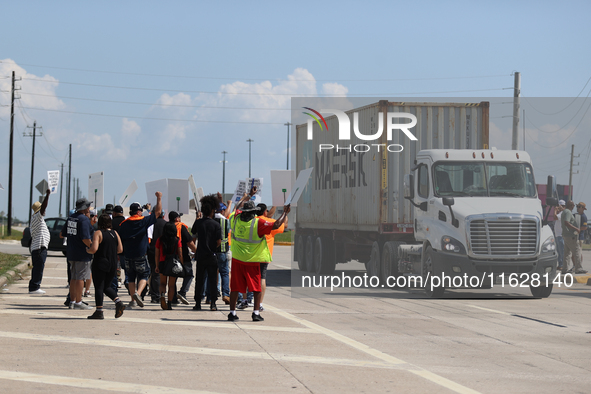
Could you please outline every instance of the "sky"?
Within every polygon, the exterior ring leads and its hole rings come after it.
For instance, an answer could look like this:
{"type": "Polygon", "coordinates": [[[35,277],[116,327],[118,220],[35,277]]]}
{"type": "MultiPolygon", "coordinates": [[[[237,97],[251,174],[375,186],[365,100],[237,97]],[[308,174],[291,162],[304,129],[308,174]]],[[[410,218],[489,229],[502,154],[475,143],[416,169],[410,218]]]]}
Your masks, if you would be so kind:
{"type": "MultiPolygon", "coordinates": [[[[287,168],[287,125],[292,97],[367,97],[393,100],[400,97],[465,99],[495,98],[499,104],[491,112],[491,145],[503,150],[511,148],[510,127],[514,72],[521,72],[521,97],[550,99],[523,100],[526,133],[525,148],[533,159],[537,182],[544,183],[547,175],[554,174],[559,184],[567,184],[571,145],[575,145],[574,199],[583,202],[590,194],[591,115],[588,110],[591,72],[591,27],[588,22],[591,8],[589,1],[499,1],[493,2],[439,1],[392,2],[388,1],[261,2],[135,1],[118,2],[24,1],[3,4],[0,49],[0,185],[0,211],[7,212],[11,81],[12,71],[17,75],[14,126],[13,217],[28,219],[32,137],[26,136],[35,121],[43,134],[36,138],[34,184],[47,177],[47,171],[67,165],[68,145],[72,145],[72,177],[79,178],[82,194],[88,195],[88,174],[105,171],[105,202],[117,200],[134,179],[140,187],[131,200],[146,203],[145,182],[166,178],[187,179],[191,174],[206,194],[222,191],[222,151],[226,151],[225,192],[232,193],[238,181],[248,178],[250,138],[252,176],[264,178],[263,199],[269,201],[270,170],[287,168]]],[[[58,216],[59,197],[52,195],[46,217],[58,216]]]]}

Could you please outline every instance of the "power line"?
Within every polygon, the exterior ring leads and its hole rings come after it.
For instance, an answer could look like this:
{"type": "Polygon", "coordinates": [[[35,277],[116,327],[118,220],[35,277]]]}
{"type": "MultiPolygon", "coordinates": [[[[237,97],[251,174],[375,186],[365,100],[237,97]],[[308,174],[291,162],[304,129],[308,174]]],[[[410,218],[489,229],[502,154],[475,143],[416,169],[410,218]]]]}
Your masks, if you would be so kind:
{"type": "MultiPolygon", "coordinates": [[[[565,125],[560,128],[556,130],[550,131],[545,131],[536,126],[536,125],[527,115],[526,117],[534,126],[535,128],[541,132],[546,133],[553,133],[558,132],[562,130],[569,125],[572,120],[577,116],[583,107],[587,98],[588,98],[591,93],[591,89],[585,99],[577,111],[565,125]]],[[[590,108],[588,106],[587,110],[590,108]]],[[[585,115],[586,113],[587,111],[585,111],[585,115]]]]}
{"type": "MultiPolygon", "coordinates": [[[[227,77],[195,76],[170,75],[162,74],[136,73],[117,71],[110,71],[86,69],[51,66],[37,65],[22,63],[0,61],[0,63],[10,63],[21,66],[56,69],[96,73],[139,76],[158,77],[172,78],[191,79],[222,80],[244,80],[255,81],[282,80],[278,78],[249,78],[227,77]]],[[[467,76],[453,77],[414,78],[375,79],[289,79],[289,81],[316,82],[376,82],[399,81],[441,80],[466,79],[497,78],[510,76],[510,74],[503,74],[501,75],[467,76]]]]}
{"type": "Polygon", "coordinates": [[[27,109],[36,110],[54,112],[75,114],[80,115],[86,115],[106,117],[124,118],[133,119],[151,120],[174,121],[184,122],[205,123],[213,123],[236,124],[252,124],[275,125],[284,125],[280,122],[261,122],[239,121],[223,121],[207,120],[185,119],[164,118],[144,117],[138,116],[118,115],[80,112],[60,110],[40,108],[28,107],[22,107],[27,109]]]}
{"type": "Polygon", "coordinates": [[[275,110],[290,111],[292,108],[265,108],[243,107],[225,107],[198,105],[169,104],[152,103],[142,102],[136,102],[113,100],[109,100],[88,98],[84,98],[64,96],[51,95],[47,94],[29,93],[24,93],[22,94],[29,95],[48,97],[54,97],[60,99],[67,99],[110,103],[123,104],[146,105],[151,106],[174,107],[194,108],[215,109],[249,110],[275,110]]]}
{"type": "MultiPolygon", "coordinates": [[[[528,97],[524,99],[529,103],[532,108],[532,109],[541,114],[548,115],[555,115],[562,112],[572,105],[576,100],[582,93],[591,80],[591,76],[585,84],[577,96],[565,107],[559,111],[552,113],[546,113],[537,109],[537,108],[530,103],[528,97]]],[[[590,94],[586,95],[589,96],[589,95],[590,94]]]]}
{"type": "MultiPolygon", "coordinates": [[[[280,93],[246,92],[229,92],[190,90],[165,89],[155,88],[133,87],[109,85],[91,84],[74,82],[51,80],[47,80],[36,78],[23,78],[23,80],[35,81],[49,83],[55,83],[71,85],[95,87],[130,90],[155,91],[185,93],[189,93],[233,95],[251,95],[264,96],[317,97],[339,97],[343,94],[314,94],[280,93]]],[[[348,96],[384,96],[407,95],[437,94],[448,93],[459,93],[474,92],[493,91],[504,90],[504,88],[493,88],[491,89],[478,89],[466,90],[444,91],[418,92],[379,93],[348,94],[348,96]]]]}

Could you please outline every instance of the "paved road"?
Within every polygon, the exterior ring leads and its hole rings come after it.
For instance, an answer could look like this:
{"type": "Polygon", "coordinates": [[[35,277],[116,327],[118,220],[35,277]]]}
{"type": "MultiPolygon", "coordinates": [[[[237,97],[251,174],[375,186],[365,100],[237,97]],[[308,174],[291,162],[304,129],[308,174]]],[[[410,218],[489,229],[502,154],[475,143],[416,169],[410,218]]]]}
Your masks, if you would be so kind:
{"type": "MultiPolygon", "coordinates": [[[[180,306],[171,311],[162,311],[158,305],[148,303],[143,310],[129,310],[118,320],[113,319],[114,307],[108,302],[105,321],[86,320],[88,312],[64,308],[66,265],[62,255],[50,251],[42,287],[48,292],[43,296],[28,296],[26,280],[15,282],[0,298],[0,384],[4,393],[56,392],[65,393],[117,392],[168,393],[310,393],[446,393],[514,393],[587,393],[591,392],[590,331],[591,286],[576,284],[567,289],[556,289],[548,299],[532,299],[528,289],[495,289],[484,291],[459,290],[447,293],[445,299],[429,300],[419,290],[317,290],[314,298],[302,297],[291,291],[290,248],[278,246],[275,250],[275,262],[269,272],[269,286],[265,302],[264,323],[253,323],[249,311],[239,311],[240,320],[236,324],[226,321],[228,307],[222,304],[219,312],[193,312],[190,306],[180,306]]],[[[361,265],[352,263],[344,267],[350,275],[361,272],[361,265]]],[[[2,244],[0,251],[27,250],[2,244]]],[[[590,252],[584,265],[588,270],[591,265],[590,252]]]]}

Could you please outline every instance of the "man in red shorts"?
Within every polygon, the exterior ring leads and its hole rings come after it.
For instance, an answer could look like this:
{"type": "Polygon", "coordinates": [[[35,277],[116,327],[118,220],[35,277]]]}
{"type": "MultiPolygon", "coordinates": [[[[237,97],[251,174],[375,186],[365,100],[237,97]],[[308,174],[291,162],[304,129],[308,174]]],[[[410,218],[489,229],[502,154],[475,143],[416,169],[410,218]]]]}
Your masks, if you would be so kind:
{"type": "Polygon", "coordinates": [[[238,204],[235,212],[230,215],[229,219],[231,230],[231,242],[232,262],[230,288],[230,312],[228,316],[229,322],[238,320],[236,313],[236,303],[239,292],[245,293],[247,288],[254,293],[254,310],[252,314],[253,321],[265,321],[260,314],[261,288],[261,278],[260,263],[271,262],[271,255],[266,240],[265,235],[279,228],[284,222],[290,210],[290,205],[284,206],[284,212],[277,221],[271,223],[261,218],[255,218],[258,210],[251,198],[257,192],[254,186],[250,191],[238,204]]]}

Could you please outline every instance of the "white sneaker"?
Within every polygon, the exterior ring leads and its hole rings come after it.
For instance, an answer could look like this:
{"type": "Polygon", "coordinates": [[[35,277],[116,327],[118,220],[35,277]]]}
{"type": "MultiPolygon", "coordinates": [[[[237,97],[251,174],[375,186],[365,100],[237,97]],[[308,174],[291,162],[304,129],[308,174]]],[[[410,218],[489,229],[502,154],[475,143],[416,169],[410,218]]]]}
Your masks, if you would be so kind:
{"type": "Polygon", "coordinates": [[[137,305],[135,301],[131,301],[127,306],[127,309],[133,309],[137,308],[137,305]]]}
{"type": "Polygon", "coordinates": [[[83,303],[79,304],[74,303],[74,308],[72,309],[89,310],[94,308],[90,306],[83,303]]]}
{"type": "Polygon", "coordinates": [[[45,291],[41,289],[38,289],[34,291],[29,291],[29,294],[35,295],[35,294],[39,295],[40,294],[46,294],[46,291],[45,291]]]}

